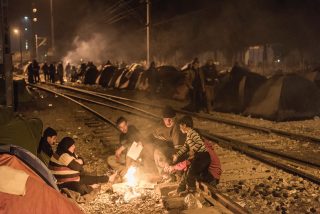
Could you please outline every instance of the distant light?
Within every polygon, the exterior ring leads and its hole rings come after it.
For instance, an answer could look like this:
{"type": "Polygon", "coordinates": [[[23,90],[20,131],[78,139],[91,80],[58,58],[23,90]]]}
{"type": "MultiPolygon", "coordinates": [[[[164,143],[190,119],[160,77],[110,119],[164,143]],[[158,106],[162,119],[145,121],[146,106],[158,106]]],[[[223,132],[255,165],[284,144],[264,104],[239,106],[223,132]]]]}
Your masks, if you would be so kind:
{"type": "Polygon", "coordinates": [[[37,22],[37,18],[33,18],[33,21],[36,22],[37,22]]]}
{"type": "Polygon", "coordinates": [[[13,29],[14,34],[19,34],[19,29],[15,28],[16,29],[13,29]]]}
{"type": "Polygon", "coordinates": [[[34,13],[38,12],[37,11],[36,7],[35,9],[34,7],[32,11],[34,12],[32,13],[34,13]]]}
{"type": "Polygon", "coordinates": [[[280,60],[280,59],[278,59],[277,61],[279,64],[280,60]]]}
{"type": "Polygon", "coordinates": [[[29,47],[28,46],[28,41],[26,40],[25,44],[25,48],[27,51],[29,47]]]}
{"type": "Polygon", "coordinates": [[[24,20],[26,21],[30,18],[28,16],[24,16],[24,20]]]}
{"type": "Polygon", "coordinates": [[[24,28],[25,31],[29,30],[27,29],[29,28],[24,28]]]}

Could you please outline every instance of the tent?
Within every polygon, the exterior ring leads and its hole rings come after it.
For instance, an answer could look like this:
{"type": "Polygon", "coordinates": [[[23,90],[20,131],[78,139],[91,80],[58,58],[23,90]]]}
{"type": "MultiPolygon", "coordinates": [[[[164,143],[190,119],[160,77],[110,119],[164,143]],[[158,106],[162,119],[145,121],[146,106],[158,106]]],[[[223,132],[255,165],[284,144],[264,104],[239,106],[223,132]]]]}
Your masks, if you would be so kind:
{"type": "Polygon", "coordinates": [[[84,80],[83,83],[86,84],[92,85],[95,84],[97,78],[99,74],[97,69],[96,66],[95,66],[91,63],[87,66],[86,71],[84,76],[84,80]]]}
{"type": "Polygon", "coordinates": [[[184,84],[184,73],[175,67],[173,66],[163,65],[158,67],[157,66],[158,75],[160,83],[160,89],[159,87],[160,94],[164,95],[166,97],[173,97],[179,87],[184,84]]]}
{"type": "Polygon", "coordinates": [[[41,120],[36,118],[28,119],[22,117],[18,115],[11,113],[8,109],[4,108],[0,108],[0,142],[3,144],[14,144],[26,149],[35,155],[36,155],[38,146],[42,133],[43,124],[41,120]]]}
{"type": "Polygon", "coordinates": [[[144,72],[143,71],[143,67],[140,64],[134,63],[133,64],[129,66],[129,68],[122,73],[119,77],[117,81],[118,84],[117,84],[120,89],[127,89],[131,90],[135,89],[136,84],[138,80],[140,73],[144,72]]]}
{"type": "Polygon", "coordinates": [[[115,73],[117,69],[115,66],[109,65],[105,65],[102,70],[100,74],[98,84],[102,86],[103,87],[108,87],[108,85],[110,81],[115,73]]]}
{"type": "Polygon", "coordinates": [[[50,214],[61,213],[83,213],[78,206],[60,193],[55,183],[54,177],[41,161],[38,158],[28,151],[20,147],[12,145],[0,145],[0,168],[2,172],[11,172],[2,174],[0,182],[0,213],[46,213],[50,214]],[[10,178],[10,182],[6,182],[9,180],[10,178]]]}
{"type": "Polygon", "coordinates": [[[239,113],[243,111],[247,106],[250,102],[252,98],[254,93],[260,85],[261,85],[266,81],[265,77],[238,66],[234,66],[229,74],[227,74],[221,78],[220,77],[220,82],[215,88],[216,91],[213,106],[214,110],[218,111],[239,113]]]}
{"type": "Polygon", "coordinates": [[[295,74],[291,74],[289,75],[278,75],[271,78],[266,82],[256,91],[250,104],[243,114],[279,121],[298,120],[311,118],[320,114],[320,91],[315,84],[308,80],[295,74]]]}
{"type": "Polygon", "coordinates": [[[311,72],[309,72],[305,74],[304,75],[305,78],[313,82],[317,85],[318,88],[320,88],[320,69],[316,69],[318,70],[315,70],[311,72]]]}
{"type": "Polygon", "coordinates": [[[125,73],[129,71],[128,70],[127,68],[120,68],[122,69],[117,69],[113,75],[108,85],[108,87],[114,88],[118,88],[120,83],[121,76],[125,73]]]}

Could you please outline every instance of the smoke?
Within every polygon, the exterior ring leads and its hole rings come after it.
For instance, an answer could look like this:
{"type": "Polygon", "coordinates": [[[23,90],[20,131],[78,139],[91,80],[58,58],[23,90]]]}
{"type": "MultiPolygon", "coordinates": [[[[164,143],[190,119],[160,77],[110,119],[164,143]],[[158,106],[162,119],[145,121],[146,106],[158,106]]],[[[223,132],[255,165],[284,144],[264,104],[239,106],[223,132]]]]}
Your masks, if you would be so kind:
{"type": "MultiPolygon", "coordinates": [[[[151,46],[151,59],[162,64],[182,65],[198,56],[203,63],[208,58],[224,58],[230,63],[234,56],[252,45],[277,44],[283,44],[290,50],[297,48],[310,52],[319,52],[318,43],[316,39],[320,32],[314,27],[320,15],[314,12],[296,15],[297,9],[306,5],[304,9],[319,7],[320,3],[313,5],[312,0],[307,3],[288,3],[279,4],[276,0],[270,1],[249,1],[245,3],[241,1],[221,1],[203,0],[196,4],[191,0],[178,0],[174,1],[165,0],[161,1],[154,1],[152,5],[151,46]]],[[[99,5],[95,5],[84,15],[83,10],[79,10],[79,16],[71,14],[75,17],[83,17],[77,21],[78,25],[73,31],[73,35],[65,39],[60,46],[64,61],[79,62],[81,58],[86,61],[93,61],[97,63],[102,63],[108,60],[128,63],[137,62],[146,59],[146,36],[144,23],[138,22],[130,16],[121,22],[108,26],[106,21],[101,18],[106,16],[104,11],[99,11],[99,5]]],[[[145,17],[143,4],[139,13],[140,17],[145,17]]],[[[120,14],[127,9],[121,8],[116,13],[120,14]]],[[[139,6],[136,1],[132,8],[139,6]]],[[[96,1],[100,5],[102,1],[96,1]]]]}
{"type": "Polygon", "coordinates": [[[75,37],[73,41],[72,45],[75,48],[67,52],[66,56],[63,57],[63,61],[66,62],[71,62],[69,63],[74,64],[78,63],[83,60],[84,61],[92,61],[99,64],[102,64],[107,58],[109,54],[108,47],[108,42],[104,36],[102,34],[98,33],[93,33],[89,39],[88,40],[84,40],[82,39],[78,36],[75,37]]]}

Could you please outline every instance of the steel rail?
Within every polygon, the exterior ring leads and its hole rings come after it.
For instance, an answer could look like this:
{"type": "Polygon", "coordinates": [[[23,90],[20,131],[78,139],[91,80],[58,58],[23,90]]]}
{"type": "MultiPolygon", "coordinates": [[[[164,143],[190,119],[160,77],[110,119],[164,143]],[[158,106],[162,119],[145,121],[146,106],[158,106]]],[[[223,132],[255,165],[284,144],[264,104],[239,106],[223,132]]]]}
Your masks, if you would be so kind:
{"type": "Polygon", "coordinates": [[[156,117],[158,116],[154,114],[146,111],[140,108],[134,107],[136,106],[129,105],[125,103],[118,101],[114,99],[99,95],[93,92],[86,90],[81,89],[77,89],[72,87],[60,85],[50,83],[50,85],[52,85],[56,87],[65,88],[63,89],[68,89],[79,92],[85,94],[93,96],[106,100],[116,103],[120,105],[127,106],[125,107],[131,108],[137,111],[139,111],[143,113],[147,114],[154,117],[156,117]]]}
{"type": "MultiPolygon", "coordinates": [[[[238,127],[249,129],[266,133],[272,133],[290,138],[290,139],[299,140],[304,140],[315,143],[320,143],[320,138],[313,136],[291,132],[273,128],[267,127],[263,127],[259,126],[231,120],[219,118],[211,115],[204,115],[197,113],[196,113],[175,108],[174,110],[179,113],[186,114],[199,118],[209,120],[220,123],[231,125],[240,126],[238,127]]],[[[97,95],[114,99],[122,100],[131,102],[143,105],[148,105],[154,107],[161,108],[165,107],[163,105],[159,105],[152,103],[139,101],[127,98],[122,97],[89,90],[79,89],[74,87],[68,86],[59,85],[50,83],[50,85],[67,89],[72,90],[77,90],[81,91],[85,93],[89,91],[96,94],[97,95]]]]}
{"type": "Polygon", "coordinates": [[[61,88],[87,93],[88,92],[90,92],[90,94],[94,94],[118,100],[128,101],[130,102],[139,104],[144,105],[148,105],[153,107],[162,108],[165,106],[150,103],[146,102],[139,101],[132,99],[118,96],[114,95],[107,94],[91,90],[88,90],[74,87],[70,86],[62,85],[51,83],[46,83],[46,84],[61,88]]]}
{"type": "Polygon", "coordinates": [[[232,147],[233,149],[243,153],[253,158],[272,166],[276,167],[294,175],[297,175],[310,181],[317,184],[320,184],[320,178],[308,173],[302,171],[284,164],[277,161],[272,160],[269,158],[265,156],[260,153],[255,152],[248,149],[243,148],[235,143],[236,142],[231,142],[234,140],[227,139],[223,139],[212,134],[201,130],[201,134],[205,137],[216,142],[221,142],[232,147]]]}
{"type": "Polygon", "coordinates": [[[98,117],[111,125],[115,128],[116,128],[116,124],[110,120],[104,117],[101,114],[87,106],[77,101],[72,98],[58,92],[36,85],[32,84],[28,84],[26,85],[31,86],[42,90],[47,92],[55,94],[62,97],[79,105],[85,109],[92,113],[98,117]]]}
{"type": "MultiPolygon", "coordinates": [[[[216,191],[214,194],[215,199],[219,201],[221,203],[228,209],[233,212],[237,214],[241,214],[248,213],[248,211],[238,205],[228,197],[221,193],[216,191]]],[[[39,86],[31,84],[27,84],[30,86],[35,87],[42,90],[46,91],[50,93],[56,94],[79,105],[90,112],[97,116],[104,121],[109,123],[114,126],[113,127],[117,129],[115,123],[114,123],[97,112],[89,107],[65,95],[55,91],[39,86]]]]}
{"type": "MultiPolygon", "coordinates": [[[[255,157],[255,159],[261,160],[261,158],[256,158],[257,155],[253,155],[248,149],[243,148],[243,147],[247,147],[249,148],[257,151],[266,153],[270,155],[277,156],[293,161],[299,162],[305,164],[311,165],[316,167],[320,167],[320,165],[317,163],[310,161],[305,160],[286,154],[272,150],[253,145],[242,141],[227,137],[215,134],[212,134],[208,135],[208,133],[202,131],[201,133],[211,139],[213,139],[221,142],[222,141],[237,144],[236,149],[237,150],[249,155],[249,156],[254,157],[255,157]]],[[[318,178],[310,174],[300,171],[288,166],[286,167],[282,164],[275,162],[270,161],[267,163],[272,163],[271,165],[279,168],[284,169],[288,172],[297,175],[301,174],[301,178],[302,177],[306,178],[313,182],[318,183],[318,178]]],[[[161,117],[157,116],[154,118],[161,119],[161,117]]],[[[80,91],[84,91],[81,88],[80,91]]],[[[88,94],[86,90],[85,92],[87,94],[88,94]]],[[[235,145],[232,146],[235,148],[235,145]]],[[[264,161],[262,162],[266,162],[268,161],[264,161]]]]}
{"type": "MultiPolygon", "coordinates": [[[[132,114],[133,112],[127,109],[122,108],[111,105],[101,102],[100,102],[93,100],[81,97],[71,94],[67,93],[62,93],[65,95],[69,97],[71,97],[75,99],[77,99],[91,103],[107,107],[117,110],[119,110],[127,113],[132,114]]],[[[151,116],[147,114],[147,115],[139,113],[140,116],[143,116],[150,119],[151,118],[157,118],[157,119],[159,118],[152,115],[151,116]]]]}
{"type": "Polygon", "coordinates": [[[264,152],[273,155],[277,156],[282,157],[289,160],[299,162],[304,164],[309,165],[320,168],[320,164],[316,162],[309,160],[305,160],[292,155],[287,154],[282,152],[280,152],[270,149],[265,148],[248,143],[241,140],[236,139],[224,136],[223,136],[219,134],[210,133],[210,135],[220,139],[234,143],[241,146],[248,147],[255,150],[264,152]]]}
{"type": "MultiPolygon", "coordinates": [[[[209,136],[208,133],[202,131],[203,136],[207,136],[208,138],[216,140],[221,142],[222,141],[237,144],[237,146],[233,145],[233,147],[237,150],[249,155],[250,156],[261,161],[262,159],[255,154],[254,154],[248,149],[242,148],[245,147],[261,152],[263,152],[270,155],[277,156],[293,161],[299,162],[305,164],[314,166],[319,168],[320,166],[318,163],[312,161],[304,160],[303,159],[279,152],[272,150],[253,145],[242,141],[227,137],[215,134],[212,134],[212,132],[209,136]]],[[[303,177],[313,182],[318,183],[319,178],[316,177],[312,175],[285,165],[280,163],[274,162],[272,160],[268,161],[264,160],[265,159],[265,157],[263,162],[271,164],[273,166],[283,169],[292,174],[299,175],[301,174],[301,177],[303,177]]],[[[160,119],[162,119],[158,116],[154,117],[160,119]]]]}

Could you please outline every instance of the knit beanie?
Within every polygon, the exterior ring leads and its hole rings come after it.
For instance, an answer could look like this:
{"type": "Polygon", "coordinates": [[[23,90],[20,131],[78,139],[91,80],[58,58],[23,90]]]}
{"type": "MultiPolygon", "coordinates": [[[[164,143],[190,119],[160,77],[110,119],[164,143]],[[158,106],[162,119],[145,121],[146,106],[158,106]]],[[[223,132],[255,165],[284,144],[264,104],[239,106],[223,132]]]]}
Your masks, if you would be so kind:
{"type": "Polygon", "coordinates": [[[172,118],[176,116],[176,114],[174,110],[173,110],[171,106],[167,106],[163,109],[162,113],[162,117],[165,118],[172,118]]]}

